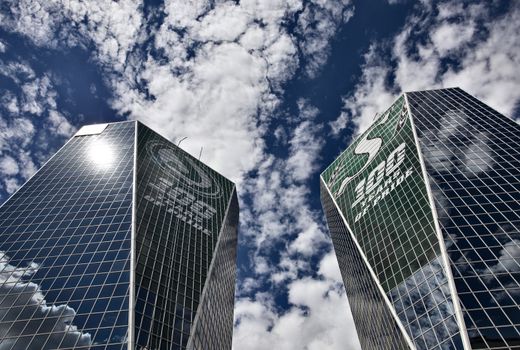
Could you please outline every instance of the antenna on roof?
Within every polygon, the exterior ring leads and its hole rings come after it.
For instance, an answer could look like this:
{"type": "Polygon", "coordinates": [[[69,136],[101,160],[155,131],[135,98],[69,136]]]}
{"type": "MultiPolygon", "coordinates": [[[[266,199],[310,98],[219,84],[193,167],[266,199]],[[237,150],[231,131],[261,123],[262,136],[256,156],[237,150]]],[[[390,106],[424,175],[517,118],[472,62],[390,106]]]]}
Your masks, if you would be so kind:
{"type": "Polygon", "coordinates": [[[201,147],[198,160],[200,161],[202,155],[203,147],[201,147]]]}
{"type": "Polygon", "coordinates": [[[179,147],[181,142],[185,140],[187,137],[188,136],[182,138],[182,140],[181,138],[177,144],[178,148],[179,147]]]}

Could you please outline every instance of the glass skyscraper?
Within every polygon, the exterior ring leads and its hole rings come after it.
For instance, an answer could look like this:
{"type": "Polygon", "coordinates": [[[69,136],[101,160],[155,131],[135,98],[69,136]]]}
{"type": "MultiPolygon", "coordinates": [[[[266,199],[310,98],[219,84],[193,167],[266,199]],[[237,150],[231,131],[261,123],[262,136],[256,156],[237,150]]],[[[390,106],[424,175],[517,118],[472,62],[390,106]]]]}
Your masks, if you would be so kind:
{"type": "Polygon", "coordinates": [[[458,88],[405,93],[386,111],[376,117],[371,127],[357,138],[321,175],[322,202],[361,344],[364,349],[520,349],[520,125],[458,88]]]}
{"type": "Polygon", "coordinates": [[[88,125],[80,129],[34,176],[0,207],[0,349],[94,349],[99,350],[132,349],[230,349],[232,337],[238,215],[238,203],[234,184],[139,122],[88,125]]]}

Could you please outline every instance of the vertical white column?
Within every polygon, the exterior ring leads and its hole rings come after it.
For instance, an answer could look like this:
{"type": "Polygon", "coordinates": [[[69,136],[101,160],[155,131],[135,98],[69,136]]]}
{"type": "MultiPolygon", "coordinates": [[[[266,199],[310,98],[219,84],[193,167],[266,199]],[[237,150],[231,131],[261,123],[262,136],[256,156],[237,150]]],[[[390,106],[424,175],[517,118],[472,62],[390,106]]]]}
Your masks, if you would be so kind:
{"type": "Polygon", "coordinates": [[[441,257],[444,265],[445,273],[447,278],[451,296],[454,307],[455,315],[462,341],[465,350],[472,350],[464,320],[455,284],[450,265],[446,247],[440,226],[431,188],[425,164],[419,142],[412,114],[409,105],[407,95],[405,92],[404,94],[406,106],[410,120],[415,143],[416,145],[421,167],[423,178],[426,186],[428,198],[432,211],[432,215],[434,220],[434,224],[439,244],[439,248],[441,252],[441,257]]]}
{"type": "Polygon", "coordinates": [[[138,122],[134,121],[134,135],[133,168],[132,193],[132,207],[131,230],[131,241],[130,264],[129,302],[128,343],[128,350],[134,350],[135,344],[134,334],[135,324],[135,277],[136,255],[136,246],[135,242],[136,236],[136,192],[137,180],[136,182],[137,174],[137,144],[138,122]]]}

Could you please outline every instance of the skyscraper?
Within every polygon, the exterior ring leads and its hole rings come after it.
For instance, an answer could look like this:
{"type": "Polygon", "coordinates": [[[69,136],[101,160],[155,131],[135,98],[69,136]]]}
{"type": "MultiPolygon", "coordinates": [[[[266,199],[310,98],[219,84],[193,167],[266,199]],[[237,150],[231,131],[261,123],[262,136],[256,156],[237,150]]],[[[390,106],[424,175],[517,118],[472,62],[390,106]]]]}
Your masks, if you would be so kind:
{"type": "Polygon", "coordinates": [[[361,344],[364,349],[520,349],[520,126],[460,89],[447,89],[405,93],[386,111],[377,117],[371,127],[357,138],[321,175],[322,202],[361,344]]]}
{"type": "Polygon", "coordinates": [[[0,207],[0,349],[186,349],[230,349],[232,336],[238,214],[237,194],[234,184],[139,122],[124,122],[84,126],[22,187],[0,207]]]}

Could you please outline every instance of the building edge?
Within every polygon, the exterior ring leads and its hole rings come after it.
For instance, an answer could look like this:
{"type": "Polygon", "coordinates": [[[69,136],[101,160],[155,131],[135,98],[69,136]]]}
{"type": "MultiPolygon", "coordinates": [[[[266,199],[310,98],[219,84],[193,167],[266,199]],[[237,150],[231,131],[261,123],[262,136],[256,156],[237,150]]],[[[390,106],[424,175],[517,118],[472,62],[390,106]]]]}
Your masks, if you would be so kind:
{"type": "Polygon", "coordinates": [[[127,342],[129,350],[133,350],[135,346],[135,304],[135,281],[136,247],[135,238],[136,240],[136,219],[137,209],[136,205],[137,195],[137,147],[138,125],[137,121],[133,121],[134,125],[134,134],[133,157],[132,203],[131,235],[130,244],[130,272],[129,295],[129,307],[128,338],[127,342]]]}
{"type": "Polygon", "coordinates": [[[411,125],[413,135],[416,146],[421,168],[423,179],[425,183],[426,190],[432,213],[435,228],[445,272],[447,278],[456,318],[464,350],[470,350],[472,349],[463,316],[455,284],[443,235],[439,224],[437,211],[434,200],[423,156],[410,107],[408,101],[407,92],[403,93],[406,106],[411,125]]]}
{"type": "Polygon", "coordinates": [[[52,155],[30,176],[25,182],[8,197],[5,200],[1,205],[0,203],[0,208],[1,208],[13,197],[35,176],[39,173],[41,169],[55,157],[67,144],[73,140],[76,135],[77,134],[74,134],[52,155]]]}
{"type": "MultiPolygon", "coordinates": [[[[212,275],[218,250],[219,250],[221,243],[223,231],[226,225],[223,224],[219,231],[218,239],[215,247],[213,256],[208,271],[201,295],[200,301],[197,307],[195,314],[195,318],[192,325],[190,332],[190,336],[186,348],[188,350],[194,349],[194,336],[198,325],[200,321],[202,308],[207,297],[207,290],[209,287],[209,280],[212,275]]],[[[228,216],[232,201],[235,195],[237,196],[236,190],[236,186],[237,185],[233,184],[233,190],[228,201],[224,217],[224,221],[228,216]]],[[[236,272],[235,274],[235,285],[236,283],[236,272]]],[[[235,265],[236,263],[236,255],[235,257],[235,265]]]]}
{"type": "Polygon", "coordinates": [[[398,316],[392,304],[388,298],[381,285],[375,273],[369,263],[367,258],[353,233],[343,213],[340,209],[336,201],[327,185],[323,179],[322,175],[320,173],[320,181],[323,185],[337,210],[351,237],[362,259],[383,298],[389,310],[392,315],[409,347],[410,350],[416,350],[416,348],[398,316]]]}

